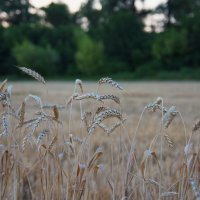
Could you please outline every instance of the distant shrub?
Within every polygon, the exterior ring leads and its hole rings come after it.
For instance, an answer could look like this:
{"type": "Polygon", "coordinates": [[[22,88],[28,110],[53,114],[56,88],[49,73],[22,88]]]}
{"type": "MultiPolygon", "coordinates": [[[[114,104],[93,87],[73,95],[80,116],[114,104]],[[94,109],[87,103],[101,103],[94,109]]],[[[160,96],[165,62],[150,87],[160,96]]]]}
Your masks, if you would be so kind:
{"type": "Polygon", "coordinates": [[[21,44],[17,44],[13,49],[13,53],[16,59],[19,66],[33,66],[34,68],[34,70],[36,70],[43,74],[44,75],[50,75],[54,72],[56,71],[56,63],[58,62],[59,58],[59,56],[57,52],[49,46],[45,47],[38,46],[28,41],[25,41],[21,44]]]}
{"type": "Polygon", "coordinates": [[[172,70],[176,70],[181,68],[184,63],[183,62],[184,58],[183,60],[187,47],[187,41],[186,37],[187,35],[185,31],[184,30],[176,31],[178,30],[172,28],[164,32],[159,35],[158,36],[155,41],[152,48],[152,52],[156,61],[157,59],[164,67],[165,65],[164,69],[172,70]]]}
{"type": "Polygon", "coordinates": [[[104,61],[103,48],[103,44],[99,42],[95,42],[88,36],[83,34],[79,34],[81,35],[81,38],[78,39],[78,45],[77,43],[78,49],[78,50],[75,56],[76,62],[78,68],[82,73],[86,75],[99,74],[103,72],[104,70],[104,61]]]}

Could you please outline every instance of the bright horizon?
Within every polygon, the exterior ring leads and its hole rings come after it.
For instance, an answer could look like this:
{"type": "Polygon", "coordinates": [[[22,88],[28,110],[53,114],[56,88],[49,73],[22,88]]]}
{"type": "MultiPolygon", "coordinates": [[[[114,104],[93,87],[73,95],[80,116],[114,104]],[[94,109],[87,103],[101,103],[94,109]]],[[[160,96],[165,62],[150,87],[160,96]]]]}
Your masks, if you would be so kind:
{"type": "MultiPolygon", "coordinates": [[[[53,2],[57,3],[59,2],[67,4],[71,12],[74,12],[78,10],[83,3],[87,2],[87,0],[30,0],[30,1],[34,6],[38,8],[47,6],[48,5],[53,2]]],[[[154,8],[159,4],[163,2],[166,2],[166,0],[145,0],[144,7],[149,9],[154,8]]],[[[139,9],[141,9],[143,6],[141,2],[142,1],[136,1],[136,7],[139,9]]],[[[98,4],[97,2],[97,6],[98,8],[98,4]]]]}

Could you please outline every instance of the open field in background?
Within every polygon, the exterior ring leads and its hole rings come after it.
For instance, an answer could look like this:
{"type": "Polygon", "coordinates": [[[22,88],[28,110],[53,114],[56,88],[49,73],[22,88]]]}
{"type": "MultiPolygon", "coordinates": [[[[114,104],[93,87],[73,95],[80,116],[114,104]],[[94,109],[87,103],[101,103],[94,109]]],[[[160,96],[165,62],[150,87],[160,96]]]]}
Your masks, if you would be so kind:
{"type": "MultiPolygon", "coordinates": [[[[150,102],[154,100],[158,96],[162,97],[167,105],[176,105],[183,115],[186,120],[190,120],[194,121],[195,117],[200,117],[200,113],[197,112],[200,107],[199,101],[200,97],[199,87],[200,89],[200,82],[120,82],[124,89],[124,91],[119,92],[119,91],[106,86],[102,86],[100,92],[105,93],[110,93],[117,94],[121,98],[123,110],[125,113],[129,110],[129,114],[139,114],[143,107],[150,102]]],[[[14,87],[13,93],[15,100],[21,101],[28,94],[33,94],[41,96],[45,98],[53,103],[59,103],[64,104],[68,98],[72,95],[74,88],[74,82],[47,82],[48,93],[46,93],[46,88],[39,83],[35,82],[10,82],[14,87]]],[[[83,82],[84,92],[95,92],[97,86],[97,82],[83,82]]]]}
{"type": "MultiPolygon", "coordinates": [[[[124,90],[119,90],[108,85],[103,85],[98,89],[99,94],[112,94],[120,97],[120,105],[109,100],[105,101],[104,106],[112,107],[122,111],[122,118],[127,119],[124,123],[108,136],[101,128],[97,127],[92,135],[88,137],[87,131],[81,117],[81,112],[95,112],[97,108],[103,104],[92,99],[85,99],[81,101],[74,101],[66,107],[66,103],[74,91],[74,82],[48,82],[46,87],[36,82],[10,82],[13,86],[12,99],[13,106],[17,109],[28,94],[40,96],[44,104],[48,103],[64,105],[65,109],[59,109],[59,119],[63,125],[52,122],[53,125],[45,124],[38,126],[34,135],[35,139],[44,128],[53,127],[47,137],[38,145],[26,145],[24,153],[22,147],[24,138],[26,134],[25,128],[15,130],[16,124],[11,129],[17,136],[10,136],[10,142],[4,137],[0,143],[6,146],[0,146],[0,154],[2,162],[1,167],[5,167],[3,163],[6,149],[15,159],[10,163],[16,163],[7,172],[8,179],[6,183],[2,174],[0,178],[1,188],[5,193],[0,193],[9,199],[122,199],[190,199],[195,197],[189,182],[189,177],[195,178],[199,176],[199,160],[196,166],[196,154],[199,150],[199,134],[195,133],[190,142],[193,143],[194,148],[188,153],[188,157],[184,157],[185,138],[184,127],[181,118],[178,114],[168,128],[162,132],[168,135],[173,142],[173,149],[169,148],[167,142],[163,139],[161,148],[161,137],[155,138],[155,135],[160,133],[161,112],[154,112],[145,111],[139,125],[134,142],[134,150],[131,155],[131,160],[128,159],[131,148],[131,142],[136,131],[139,119],[144,107],[148,104],[155,101],[157,97],[163,97],[164,105],[167,109],[173,105],[182,115],[186,126],[188,139],[195,121],[200,118],[200,82],[119,82],[124,90]],[[45,154],[45,150],[52,141],[57,133],[58,138],[54,145],[52,152],[45,154]],[[151,151],[156,153],[148,156],[144,159],[143,154],[151,146],[151,151]],[[15,153],[11,147],[11,143],[17,146],[15,153]],[[71,143],[69,134],[72,134],[75,139],[71,143]],[[85,144],[78,141],[76,137],[83,142],[87,139],[85,144]],[[92,170],[86,168],[91,164],[92,170]],[[103,149],[98,151],[98,146],[103,149]],[[20,183],[17,187],[15,183],[20,183]]],[[[25,119],[30,118],[39,108],[31,101],[26,104],[25,119]]],[[[97,82],[83,82],[83,93],[97,92],[97,82]]],[[[107,119],[105,125],[112,126],[117,120],[107,119]]],[[[48,110],[43,111],[53,114],[52,109],[48,110]]],[[[199,186],[199,179],[195,182],[199,186]]]]}
{"type": "MultiPolygon", "coordinates": [[[[174,105],[181,113],[188,129],[189,129],[193,126],[196,119],[200,117],[200,94],[199,90],[200,86],[200,82],[120,82],[124,89],[123,91],[118,91],[118,90],[108,86],[102,86],[99,92],[101,94],[113,94],[119,96],[121,100],[121,104],[122,112],[127,115],[129,123],[134,123],[138,122],[139,117],[143,109],[147,104],[152,102],[158,97],[162,97],[164,101],[164,105],[167,107],[174,105]]],[[[48,92],[46,92],[46,87],[36,82],[11,82],[10,84],[14,85],[13,92],[13,98],[16,105],[20,103],[28,94],[32,94],[40,96],[44,99],[44,103],[59,104],[65,105],[67,101],[73,93],[74,89],[74,82],[47,82],[47,88],[48,92]]],[[[83,82],[84,93],[95,92],[97,88],[97,82],[83,82]]],[[[72,112],[79,117],[80,114],[79,109],[79,103],[74,103],[75,110],[72,112]]],[[[61,112],[67,115],[68,113],[64,111],[61,112]]],[[[95,103],[92,101],[88,103],[95,103]]],[[[177,123],[180,121],[176,120],[177,123]]],[[[87,101],[85,101],[87,105],[87,101]]],[[[175,124],[179,126],[179,124],[175,124]]]]}

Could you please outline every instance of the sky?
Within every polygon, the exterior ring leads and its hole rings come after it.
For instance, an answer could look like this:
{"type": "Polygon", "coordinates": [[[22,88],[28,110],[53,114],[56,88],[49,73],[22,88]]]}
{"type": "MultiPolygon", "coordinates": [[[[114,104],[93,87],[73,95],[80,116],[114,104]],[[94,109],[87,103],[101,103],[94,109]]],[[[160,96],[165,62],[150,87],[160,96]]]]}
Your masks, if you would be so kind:
{"type": "MultiPolygon", "coordinates": [[[[40,7],[46,6],[52,2],[62,2],[67,4],[71,12],[74,12],[78,10],[82,3],[86,2],[88,0],[30,0],[30,1],[34,6],[39,8],[40,7]]],[[[149,8],[150,9],[155,7],[162,2],[166,2],[166,0],[145,0],[144,8],[145,6],[145,8],[149,8]]],[[[141,4],[140,0],[139,0],[137,1],[136,2],[136,6],[139,10],[140,9],[142,8],[142,4],[141,4]]],[[[98,8],[98,3],[97,6],[98,8]]]]}
{"type": "Polygon", "coordinates": [[[77,11],[82,3],[86,2],[86,0],[30,0],[30,1],[34,6],[38,8],[41,7],[46,6],[52,2],[59,2],[66,3],[68,6],[70,10],[70,11],[74,12],[77,11]]]}

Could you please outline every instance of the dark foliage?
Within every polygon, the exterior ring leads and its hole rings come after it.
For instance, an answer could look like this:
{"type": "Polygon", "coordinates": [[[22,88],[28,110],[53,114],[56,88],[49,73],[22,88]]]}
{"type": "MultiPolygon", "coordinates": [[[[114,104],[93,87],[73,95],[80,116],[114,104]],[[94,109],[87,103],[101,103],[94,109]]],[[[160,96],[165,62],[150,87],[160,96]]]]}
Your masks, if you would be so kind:
{"type": "Polygon", "coordinates": [[[89,0],[75,13],[71,13],[66,5],[61,3],[52,3],[45,8],[37,9],[27,0],[0,0],[0,39],[1,43],[0,52],[0,68],[1,76],[7,76],[20,75],[15,66],[25,66],[37,71],[43,75],[51,78],[56,77],[75,76],[79,75],[88,77],[105,75],[106,74],[114,75],[119,78],[140,78],[155,79],[159,78],[174,79],[199,79],[197,73],[200,69],[200,0],[169,0],[165,3],[161,4],[153,10],[137,10],[134,0],[100,0],[100,4],[101,8],[96,8],[95,0],[89,0]],[[160,25],[162,32],[155,32],[153,27],[151,32],[146,32],[144,20],[147,16],[160,13],[165,16],[160,25]]]}

